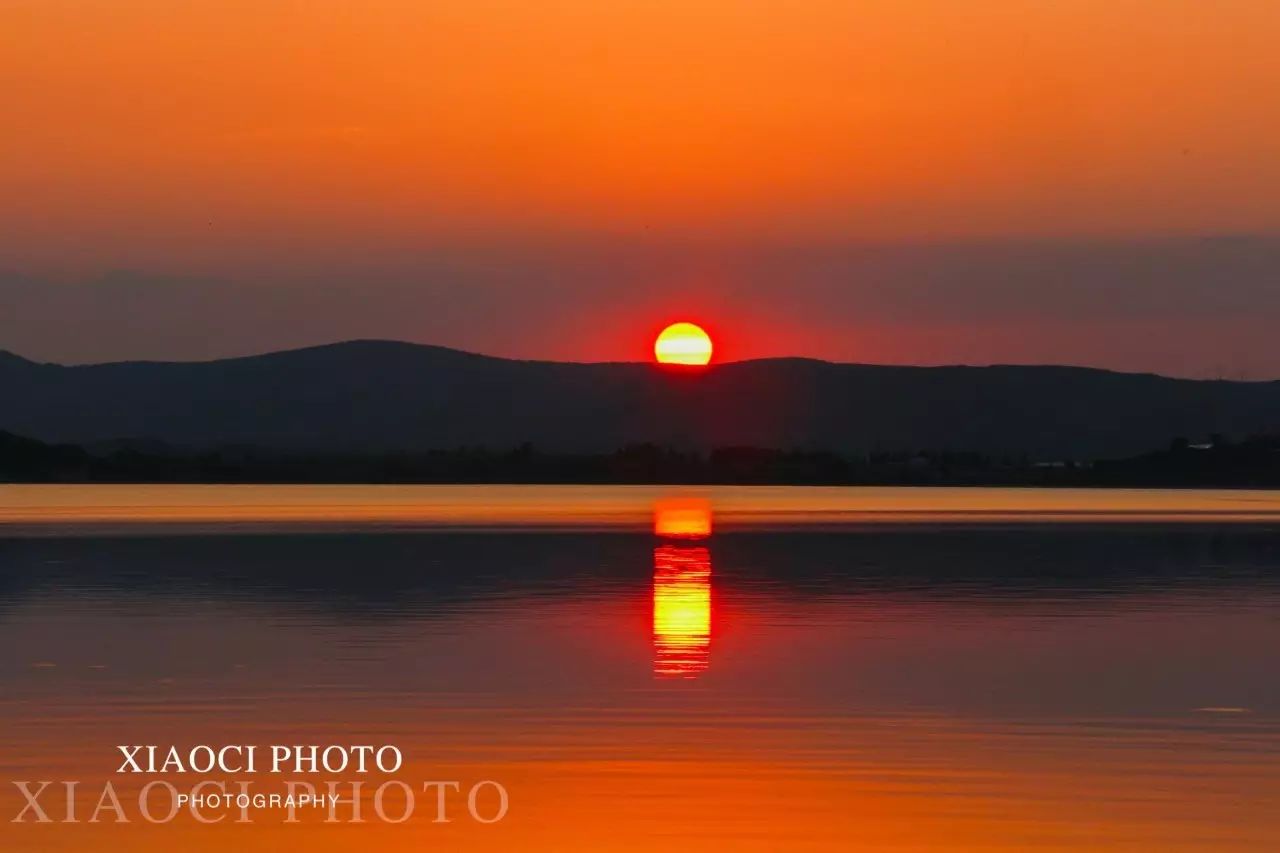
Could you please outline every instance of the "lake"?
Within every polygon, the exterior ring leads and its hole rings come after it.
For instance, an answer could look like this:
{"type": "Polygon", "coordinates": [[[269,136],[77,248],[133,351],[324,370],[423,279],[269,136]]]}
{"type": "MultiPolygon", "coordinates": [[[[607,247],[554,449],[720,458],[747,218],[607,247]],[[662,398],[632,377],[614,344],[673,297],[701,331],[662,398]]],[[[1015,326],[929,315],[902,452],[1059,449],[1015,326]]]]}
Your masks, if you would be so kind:
{"type": "MultiPolygon", "coordinates": [[[[0,486],[0,845],[4,850],[393,849],[542,850],[1266,850],[1280,843],[1280,493],[1259,491],[454,486],[0,486]],[[119,776],[117,744],[395,744],[405,761],[395,774],[119,776]],[[365,823],[306,814],[295,824],[267,811],[205,824],[187,812],[154,824],[138,808],[141,786],[159,778],[184,791],[202,779],[245,781],[264,791],[303,779],[361,781],[365,823]],[[419,785],[415,816],[399,824],[374,817],[373,791],[387,777],[419,785]],[[467,789],[492,780],[508,795],[504,818],[488,824],[468,814],[467,789]],[[25,805],[12,780],[51,780],[41,800],[51,822],[9,822],[25,805]],[[458,779],[444,823],[420,784],[458,779]],[[90,824],[106,781],[115,783],[128,824],[109,811],[90,824]]],[[[478,813],[497,814],[496,787],[477,787],[478,813]]],[[[397,788],[378,807],[398,815],[408,803],[397,788]]]]}

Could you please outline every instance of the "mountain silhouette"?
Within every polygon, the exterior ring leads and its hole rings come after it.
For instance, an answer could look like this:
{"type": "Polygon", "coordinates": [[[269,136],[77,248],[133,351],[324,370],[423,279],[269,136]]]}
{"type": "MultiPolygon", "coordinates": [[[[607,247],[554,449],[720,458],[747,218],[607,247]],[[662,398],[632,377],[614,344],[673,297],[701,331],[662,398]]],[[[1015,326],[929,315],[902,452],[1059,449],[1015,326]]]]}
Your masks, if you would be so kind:
{"type": "Polygon", "coordinates": [[[355,341],[254,356],[201,362],[125,362],[78,366],[37,363],[0,350],[0,429],[44,440],[88,445],[125,438],[152,439],[185,448],[244,445],[286,450],[356,452],[517,446],[526,443],[553,452],[606,452],[629,444],[646,442],[697,449],[726,446],[819,448],[842,452],[951,449],[1058,459],[1124,456],[1166,445],[1173,436],[1246,435],[1272,430],[1280,423],[1280,382],[1205,381],[1057,366],[915,367],[831,363],[799,358],[769,359],[721,364],[698,370],[670,370],[643,363],[568,363],[501,359],[433,346],[385,341],[355,341]]]}

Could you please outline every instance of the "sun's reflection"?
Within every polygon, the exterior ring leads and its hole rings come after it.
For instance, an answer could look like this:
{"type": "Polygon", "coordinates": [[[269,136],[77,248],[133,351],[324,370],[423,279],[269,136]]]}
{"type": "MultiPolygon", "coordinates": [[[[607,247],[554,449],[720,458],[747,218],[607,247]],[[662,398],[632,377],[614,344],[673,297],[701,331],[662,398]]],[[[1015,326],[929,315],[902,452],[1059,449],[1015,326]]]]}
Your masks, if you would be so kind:
{"type": "Polygon", "coordinates": [[[654,676],[665,678],[695,678],[708,667],[711,621],[711,562],[709,548],[691,542],[707,538],[711,531],[711,512],[709,502],[698,499],[665,499],[655,505],[654,529],[658,536],[679,541],[660,544],[654,552],[653,616],[654,676]]]}
{"type": "Polygon", "coordinates": [[[711,535],[712,517],[710,501],[700,498],[665,498],[656,502],[654,508],[654,531],[657,536],[670,539],[690,540],[705,539],[711,535]]]}

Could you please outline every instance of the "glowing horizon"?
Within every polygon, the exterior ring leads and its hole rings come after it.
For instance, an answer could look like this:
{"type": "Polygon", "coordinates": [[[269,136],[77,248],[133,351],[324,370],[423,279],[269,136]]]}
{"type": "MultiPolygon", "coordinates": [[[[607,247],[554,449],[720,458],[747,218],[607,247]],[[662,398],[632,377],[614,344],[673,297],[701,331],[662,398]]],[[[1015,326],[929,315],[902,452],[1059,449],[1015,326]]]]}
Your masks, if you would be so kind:
{"type": "Polygon", "coordinates": [[[1263,94],[1280,89],[1280,18],[1267,3],[1136,0],[1115,4],[804,0],[786,7],[715,0],[629,4],[370,0],[355,11],[346,2],[17,0],[1,9],[0,98],[12,129],[0,143],[0,183],[13,203],[0,208],[0,305],[0,347],[51,361],[205,358],[363,337],[415,340],[522,358],[631,360],[650,319],[671,310],[716,319],[718,361],[785,355],[886,363],[1060,363],[1198,376],[1280,376],[1272,331],[1280,314],[1280,113],[1263,94]]]}

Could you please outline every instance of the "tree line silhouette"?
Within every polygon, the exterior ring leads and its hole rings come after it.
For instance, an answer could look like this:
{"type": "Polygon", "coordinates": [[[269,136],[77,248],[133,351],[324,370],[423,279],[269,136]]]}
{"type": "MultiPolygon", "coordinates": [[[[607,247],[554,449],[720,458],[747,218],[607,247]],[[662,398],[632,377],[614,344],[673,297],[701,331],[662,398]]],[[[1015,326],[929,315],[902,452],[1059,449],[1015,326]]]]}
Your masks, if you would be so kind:
{"type": "Polygon", "coordinates": [[[629,445],[609,454],[567,454],[541,451],[529,443],[507,449],[468,447],[420,452],[312,453],[239,446],[200,450],[176,448],[154,441],[118,441],[89,447],[48,443],[0,431],[0,482],[229,483],[478,483],[904,485],[1148,486],[1161,487],[1280,487],[1280,435],[1257,436],[1235,443],[1219,435],[1200,445],[1177,437],[1166,449],[1125,459],[1040,461],[1019,453],[1000,456],[953,450],[892,451],[851,454],[819,450],[725,447],[703,452],[650,444],[629,445]]]}

